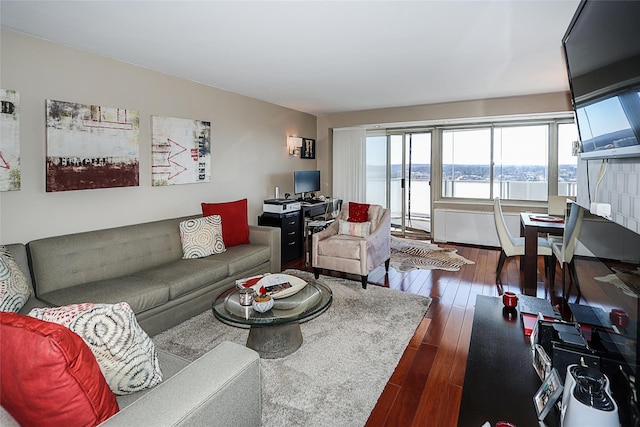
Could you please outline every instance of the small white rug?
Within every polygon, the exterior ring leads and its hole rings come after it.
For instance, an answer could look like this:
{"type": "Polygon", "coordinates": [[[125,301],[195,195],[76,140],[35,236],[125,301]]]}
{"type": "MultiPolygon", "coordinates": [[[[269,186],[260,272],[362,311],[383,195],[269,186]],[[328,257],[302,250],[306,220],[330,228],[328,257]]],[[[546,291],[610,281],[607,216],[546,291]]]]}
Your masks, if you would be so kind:
{"type": "Polygon", "coordinates": [[[459,271],[461,267],[467,264],[475,264],[474,262],[467,259],[456,253],[457,249],[447,248],[441,248],[434,244],[428,241],[399,238],[391,235],[391,266],[399,272],[407,272],[416,269],[439,269],[449,271],[459,271]]]}
{"type": "MultiPolygon", "coordinates": [[[[365,291],[359,282],[320,275],[320,280],[333,290],[333,303],[326,312],[301,325],[303,344],[295,353],[280,359],[261,359],[263,412],[262,427],[301,426],[309,427],[320,426],[360,427],[365,424],[378,399],[430,304],[429,298],[371,285],[365,291]]],[[[193,360],[225,340],[245,345],[248,330],[225,325],[217,319],[208,311],[154,337],[156,347],[193,360]]],[[[311,273],[293,270],[287,272],[307,280],[314,278],[311,273]]]]}

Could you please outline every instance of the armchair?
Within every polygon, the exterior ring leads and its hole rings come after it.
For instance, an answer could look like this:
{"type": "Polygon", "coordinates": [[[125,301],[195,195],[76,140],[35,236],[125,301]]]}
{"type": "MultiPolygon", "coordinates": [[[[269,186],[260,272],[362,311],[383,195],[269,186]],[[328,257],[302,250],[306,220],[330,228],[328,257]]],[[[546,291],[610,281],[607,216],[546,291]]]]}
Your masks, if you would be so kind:
{"type": "Polygon", "coordinates": [[[319,278],[320,270],[325,269],[347,273],[361,276],[362,288],[366,289],[369,273],[375,268],[384,262],[386,271],[388,272],[390,257],[390,241],[391,231],[390,210],[378,205],[370,205],[368,209],[368,220],[371,224],[369,234],[364,237],[360,237],[355,233],[340,233],[340,226],[341,220],[346,222],[349,217],[348,203],[347,208],[342,210],[334,222],[323,231],[313,234],[312,239],[312,262],[315,278],[319,278]]]}

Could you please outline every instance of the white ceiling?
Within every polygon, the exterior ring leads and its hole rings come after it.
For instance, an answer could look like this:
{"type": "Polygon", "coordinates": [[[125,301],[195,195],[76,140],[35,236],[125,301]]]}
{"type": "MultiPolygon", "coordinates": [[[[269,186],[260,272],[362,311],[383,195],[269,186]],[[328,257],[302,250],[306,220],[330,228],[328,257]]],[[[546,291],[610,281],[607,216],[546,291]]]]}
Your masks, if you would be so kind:
{"type": "Polygon", "coordinates": [[[431,1],[46,1],[0,1],[1,26],[49,40],[315,115],[352,111],[552,92],[569,90],[560,41],[580,0],[525,1],[521,0],[431,1]]]}

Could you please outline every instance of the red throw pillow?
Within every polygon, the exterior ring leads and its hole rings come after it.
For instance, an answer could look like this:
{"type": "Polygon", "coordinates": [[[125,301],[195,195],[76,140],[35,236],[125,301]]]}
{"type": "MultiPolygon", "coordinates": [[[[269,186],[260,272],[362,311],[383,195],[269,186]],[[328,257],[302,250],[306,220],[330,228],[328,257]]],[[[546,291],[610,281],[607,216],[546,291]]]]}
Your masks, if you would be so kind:
{"type": "Polygon", "coordinates": [[[220,215],[222,222],[222,234],[225,247],[229,247],[242,244],[249,244],[249,231],[247,207],[247,198],[231,202],[215,203],[201,203],[203,216],[220,215]]]}
{"type": "Polygon", "coordinates": [[[93,426],[99,424],[119,411],[115,396],[107,384],[94,356],[89,348],[79,336],[64,326],[13,313],[0,313],[0,373],[0,403],[21,426],[50,425],[74,425],[93,426]]]}
{"type": "Polygon", "coordinates": [[[364,204],[352,202],[349,202],[349,215],[348,222],[364,222],[368,221],[368,211],[371,204],[364,204]]]}

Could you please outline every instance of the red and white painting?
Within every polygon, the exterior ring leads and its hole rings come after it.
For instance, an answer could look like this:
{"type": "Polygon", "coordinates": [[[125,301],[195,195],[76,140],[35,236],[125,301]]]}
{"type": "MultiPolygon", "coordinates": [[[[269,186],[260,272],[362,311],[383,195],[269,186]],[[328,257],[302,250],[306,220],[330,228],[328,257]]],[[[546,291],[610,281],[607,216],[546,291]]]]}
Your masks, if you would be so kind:
{"type": "Polygon", "coordinates": [[[1,105],[0,110],[0,191],[11,191],[20,190],[21,181],[20,164],[20,147],[19,124],[19,92],[11,90],[0,89],[0,101],[1,105]]]}
{"type": "Polygon", "coordinates": [[[152,185],[157,186],[209,182],[211,173],[211,126],[210,122],[205,121],[166,117],[152,116],[152,185]]]}
{"type": "Polygon", "coordinates": [[[75,190],[139,186],[139,113],[133,110],[52,100],[46,100],[46,127],[47,147],[46,170],[46,192],[75,190]]]}

